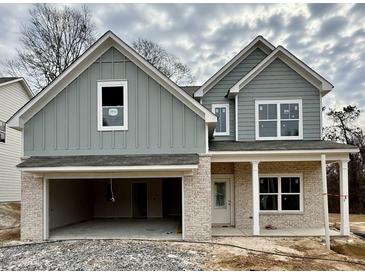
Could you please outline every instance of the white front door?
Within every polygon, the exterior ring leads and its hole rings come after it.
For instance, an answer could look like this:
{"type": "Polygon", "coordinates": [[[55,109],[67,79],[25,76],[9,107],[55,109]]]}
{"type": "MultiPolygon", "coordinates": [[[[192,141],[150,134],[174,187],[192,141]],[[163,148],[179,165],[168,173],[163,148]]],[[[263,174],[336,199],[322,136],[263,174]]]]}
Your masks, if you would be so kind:
{"type": "Polygon", "coordinates": [[[229,177],[224,177],[218,176],[220,177],[213,177],[212,182],[212,224],[230,224],[231,222],[231,181],[229,177]]]}

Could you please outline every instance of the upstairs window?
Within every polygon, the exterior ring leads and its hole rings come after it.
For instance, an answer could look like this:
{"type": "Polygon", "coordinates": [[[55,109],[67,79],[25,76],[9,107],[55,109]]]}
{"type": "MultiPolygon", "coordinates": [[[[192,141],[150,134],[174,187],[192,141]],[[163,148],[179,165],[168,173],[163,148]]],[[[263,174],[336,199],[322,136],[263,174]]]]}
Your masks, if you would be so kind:
{"type": "Polygon", "coordinates": [[[262,100],[255,102],[256,114],[256,140],[273,140],[277,139],[282,140],[289,140],[302,139],[302,101],[300,100],[262,100]]]}
{"type": "Polygon", "coordinates": [[[230,134],[229,123],[229,104],[212,104],[212,112],[218,117],[216,127],[214,134],[216,136],[225,136],[230,134]]]}
{"type": "Polygon", "coordinates": [[[6,137],[6,123],[2,121],[0,121],[0,143],[5,143],[6,137]]]}
{"type": "Polygon", "coordinates": [[[128,103],[127,98],[127,81],[123,80],[124,81],[119,80],[117,81],[102,81],[98,82],[97,86],[98,92],[98,131],[119,130],[128,130],[128,112],[127,108],[128,103]]]}

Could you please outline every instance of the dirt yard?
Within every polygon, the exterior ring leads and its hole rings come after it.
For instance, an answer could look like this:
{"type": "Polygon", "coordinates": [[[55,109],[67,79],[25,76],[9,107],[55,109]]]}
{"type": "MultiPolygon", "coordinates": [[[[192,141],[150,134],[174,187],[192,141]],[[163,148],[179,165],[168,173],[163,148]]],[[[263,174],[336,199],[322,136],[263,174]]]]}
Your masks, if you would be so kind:
{"type": "Polygon", "coordinates": [[[19,240],[20,236],[20,227],[19,229],[20,221],[20,203],[0,203],[0,242],[5,241],[19,240]]]}
{"type": "Polygon", "coordinates": [[[243,270],[247,271],[252,270],[293,270],[291,271],[302,270],[365,270],[365,241],[357,237],[353,236],[348,239],[333,238],[331,244],[335,251],[331,251],[327,250],[322,240],[317,237],[300,238],[294,237],[287,238],[279,237],[272,238],[265,237],[233,238],[215,238],[215,242],[232,244],[255,250],[259,249],[264,252],[285,254],[297,256],[302,258],[295,258],[264,253],[255,252],[251,250],[241,250],[237,248],[228,248],[223,246],[215,247],[212,252],[212,258],[205,264],[205,269],[210,270],[243,270]],[[351,264],[342,262],[328,261],[328,259],[333,260],[354,260],[360,264],[351,264]],[[325,260],[306,259],[302,257],[313,257],[320,258],[325,260]]]}

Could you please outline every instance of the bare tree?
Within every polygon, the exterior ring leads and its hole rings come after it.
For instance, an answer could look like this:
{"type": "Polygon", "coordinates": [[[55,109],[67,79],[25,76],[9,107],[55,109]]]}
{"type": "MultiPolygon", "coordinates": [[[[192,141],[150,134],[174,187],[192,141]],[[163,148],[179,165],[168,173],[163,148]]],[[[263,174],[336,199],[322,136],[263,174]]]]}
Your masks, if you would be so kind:
{"type": "Polygon", "coordinates": [[[17,49],[17,58],[5,61],[8,68],[8,73],[12,75],[21,75],[25,77],[35,89],[42,89],[59,75],[95,41],[95,26],[92,22],[89,10],[84,6],[80,9],[65,6],[61,9],[45,4],[35,4],[33,8],[29,11],[30,17],[30,22],[24,24],[21,28],[20,48],[17,49]]]}
{"type": "Polygon", "coordinates": [[[133,48],[146,60],[160,71],[166,76],[176,83],[181,85],[182,84],[188,85],[193,83],[194,79],[191,73],[191,69],[187,65],[182,63],[178,58],[156,43],[152,41],[143,38],[139,38],[132,43],[133,48]]]}
{"type": "MultiPolygon", "coordinates": [[[[350,205],[350,211],[354,213],[364,213],[365,209],[365,134],[363,129],[355,125],[356,122],[360,116],[360,110],[355,106],[348,105],[341,110],[330,109],[327,115],[329,117],[333,124],[325,128],[325,133],[324,138],[330,140],[356,146],[360,149],[360,153],[353,153],[350,155],[349,170],[349,183],[350,205]]],[[[329,191],[331,193],[339,193],[339,174],[337,165],[331,164],[327,170],[329,191]]],[[[335,196],[333,197],[329,197],[329,207],[332,212],[338,212],[339,208],[339,198],[335,196]]]]}

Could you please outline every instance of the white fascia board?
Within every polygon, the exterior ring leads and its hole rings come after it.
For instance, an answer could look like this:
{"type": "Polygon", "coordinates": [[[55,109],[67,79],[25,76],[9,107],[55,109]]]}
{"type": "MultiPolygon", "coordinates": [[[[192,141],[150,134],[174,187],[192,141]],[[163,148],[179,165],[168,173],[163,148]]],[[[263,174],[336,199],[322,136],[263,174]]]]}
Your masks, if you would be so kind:
{"type": "Polygon", "coordinates": [[[35,114],[39,111],[50,101],[94,62],[111,47],[114,46],[139,66],[149,75],[171,93],[201,117],[207,123],[215,123],[217,120],[216,116],[190,96],[163,74],[150,64],[112,32],[109,31],[104,35],[57,78],[32,100],[22,108],[8,121],[8,125],[13,128],[20,129],[22,128],[24,123],[28,121],[35,114]]]}
{"type": "Polygon", "coordinates": [[[19,170],[27,172],[38,172],[42,173],[55,172],[107,172],[142,171],[187,171],[197,169],[199,165],[156,165],[154,166],[82,166],[72,167],[68,166],[64,167],[30,167],[18,168],[19,170]]]}
{"type": "Polygon", "coordinates": [[[228,62],[209,79],[194,93],[194,97],[200,98],[204,96],[205,93],[209,91],[209,87],[221,79],[231,71],[235,66],[236,62],[244,60],[248,55],[258,47],[262,50],[268,55],[276,48],[262,36],[258,36],[252,41],[235,56],[228,62]]]}
{"type": "Polygon", "coordinates": [[[274,51],[263,60],[252,70],[247,74],[239,81],[229,90],[228,98],[232,98],[244,87],[249,83],[260,73],[276,59],[279,58],[285,63],[299,74],[309,82],[318,88],[322,96],[328,93],[333,89],[333,85],[328,81],[306,65],[292,54],[284,48],[282,46],[278,46],[274,51]]]}

